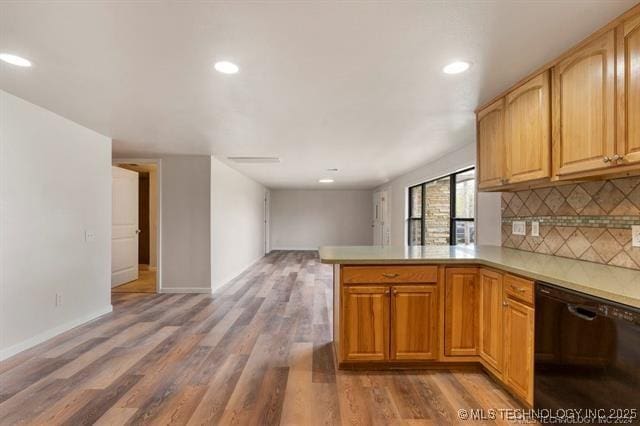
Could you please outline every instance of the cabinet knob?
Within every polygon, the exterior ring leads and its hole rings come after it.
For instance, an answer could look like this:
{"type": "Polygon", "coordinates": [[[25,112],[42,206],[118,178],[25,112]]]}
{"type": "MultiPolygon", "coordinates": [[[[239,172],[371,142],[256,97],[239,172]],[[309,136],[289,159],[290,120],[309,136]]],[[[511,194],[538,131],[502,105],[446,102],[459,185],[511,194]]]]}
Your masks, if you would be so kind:
{"type": "Polygon", "coordinates": [[[386,295],[389,295],[390,294],[390,290],[388,289],[384,291],[385,296],[386,295]]]}
{"type": "Polygon", "coordinates": [[[607,156],[604,156],[603,158],[603,162],[606,163],[610,163],[612,160],[613,159],[607,156]]]}
{"type": "Polygon", "coordinates": [[[620,155],[616,154],[610,159],[613,161],[617,161],[615,162],[622,161],[624,159],[624,155],[620,155]]]}
{"type": "Polygon", "coordinates": [[[394,295],[397,295],[398,293],[398,291],[394,289],[393,292],[394,295]]]}
{"type": "Polygon", "coordinates": [[[509,304],[505,301],[503,301],[502,304],[504,307],[507,307],[508,305],[509,304]]]}

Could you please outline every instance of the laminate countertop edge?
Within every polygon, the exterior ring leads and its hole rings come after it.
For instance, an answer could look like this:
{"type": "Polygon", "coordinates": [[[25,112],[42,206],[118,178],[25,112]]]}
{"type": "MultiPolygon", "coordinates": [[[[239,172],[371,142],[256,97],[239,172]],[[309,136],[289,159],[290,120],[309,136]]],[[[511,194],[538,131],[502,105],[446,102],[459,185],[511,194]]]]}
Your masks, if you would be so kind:
{"type": "Polygon", "coordinates": [[[323,247],[319,249],[321,262],[327,264],[356,265],[409,265],[424,264],[484,266],[521,276],[535,281],[539,281],[625,305],[640,309],[640,271],[618,267],[506,248],[489,246],[465,247],[432,247],[347,246],[343,247],[323,247]]]}

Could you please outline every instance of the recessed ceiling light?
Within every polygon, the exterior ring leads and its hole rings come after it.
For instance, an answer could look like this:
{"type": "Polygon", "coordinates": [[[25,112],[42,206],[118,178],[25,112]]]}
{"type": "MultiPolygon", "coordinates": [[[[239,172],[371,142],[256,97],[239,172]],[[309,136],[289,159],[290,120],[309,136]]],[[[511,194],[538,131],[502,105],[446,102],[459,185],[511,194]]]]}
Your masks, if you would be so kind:
{"type": "Polygon", "coordinates": [[[447,65],[443,68],[443,72],[447,74],[456,74],[464,72],[468,70],[470,66],[470,62],[461,61],[457,61],[447,65]]]}
{"type": "Polygon", "coordinates": [[[7,53],[0,53],[0,60],[13,65],[21,67],[31,67],[32,65],[30,61],[26,59],[19,56],[7,53]]]}
{"type": "Polygon", "coordinates": [[[238,72],[239,71],[239,67],[235,64],[227,61],[219,61],[214,64],[214,67],[218,72],[226,74],[234,74],[238,72]]]}
{"type": "Polygon", "coordinates": [[[326,179],[319,179],[318,182],[321,183],[332,183],[335,181],[332,179],[328,178],[326,179]]]}

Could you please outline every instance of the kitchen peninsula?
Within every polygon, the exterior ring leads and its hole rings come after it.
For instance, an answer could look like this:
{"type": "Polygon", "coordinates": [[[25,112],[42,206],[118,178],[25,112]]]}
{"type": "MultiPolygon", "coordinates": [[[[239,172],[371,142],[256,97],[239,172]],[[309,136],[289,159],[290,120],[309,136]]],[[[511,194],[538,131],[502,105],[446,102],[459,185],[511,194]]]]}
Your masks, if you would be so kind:
{"type": "Polygon", "coordinates": [[[416,246],[410,247],[354,246],[350,247],[321,247],[320,256],[322,263],[334,264],[334,341],[336,357],[340,368],[408,368],[478,362],[510,391],[528,405],[533,404],[533,350],[535,306],[535,282],[539,281],[636,308],[640,307],[640,271],[491,246],[416,246]]]}

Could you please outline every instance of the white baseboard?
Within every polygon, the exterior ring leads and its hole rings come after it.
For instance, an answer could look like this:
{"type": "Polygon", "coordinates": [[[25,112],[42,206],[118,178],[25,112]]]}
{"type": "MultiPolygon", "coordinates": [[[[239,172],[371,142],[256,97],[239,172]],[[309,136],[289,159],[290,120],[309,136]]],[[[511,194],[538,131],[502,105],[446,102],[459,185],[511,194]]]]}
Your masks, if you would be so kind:
{"type": "Polygon", "coordinates": [[[45,331],[33,337],[13,345],[0,351],[0,361],[4,360],[23,351],[31,348],[43,342],[83,324],[113,311],[113,307],[109,304],[108,306],[98,311],[93,312],[87,315],[68,322],[61,325],[45,331]]]}
{"type": "Polygon", "coordinates": [[[162,293],[169,293],[173,294],[178,293],[211,293],[211,287],[164,287],[159,291],[162,293]]]}
{"type": "Polygon", "coordinates": [[[320,247],[279,247],[277,248],[273,248],[272,247],[271,252],[276,251],[318,251],[320,247]]]}

